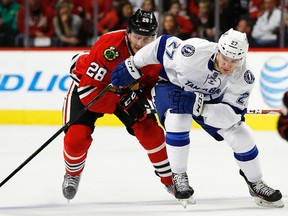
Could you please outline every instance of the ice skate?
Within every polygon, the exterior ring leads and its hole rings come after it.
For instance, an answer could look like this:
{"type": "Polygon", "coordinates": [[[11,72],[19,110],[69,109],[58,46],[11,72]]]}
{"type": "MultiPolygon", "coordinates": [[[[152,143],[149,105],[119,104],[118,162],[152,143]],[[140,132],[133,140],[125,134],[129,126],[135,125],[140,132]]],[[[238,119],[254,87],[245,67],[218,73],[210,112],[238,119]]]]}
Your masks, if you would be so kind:
{"type": "Polygon", "coordinates": [[[80,175],[74,176],[69,175],[71,174],[65,174],[64,176],[64,180],[62,186],[62,188],[63,196],[69,200],[73,199],[77,192],[80,179],[80,175]]]}
{"type": "MultiPolygon", "coordinates": [[[[175,190],[174,185],[167,185],[165,188],[167,192],[173,196],[174,198],[175,196],[175,190]]],[[[193,197],[192,195],[187,201],[187,204],[185,205],[190,204],[196,204],[196,201],[193,197]]],[[[190,188],[193,190],[191,187],[190,188]]],[[[182,206],[182,203],[181,204],[182,206]]]]}
{"type": "Polygon", "coordinates": [[[257,205],[267,207],[273,207],[280,208],[284,207],[284,205],[281,199],[282,197],[282,195],[280,191],[279,190],[275,190],[268,186],[267,185],[263,180],[260,180],[256,182],[249,182],[242,170],[240,170],[240,175],[243,176],[248,186],[250,194],[254,198],[257,205]]]}
{"type": "Polygon", "coordinates": [[[189,182],[188,177],[186,172],[182,173],[172,173],[172,176],[175,189],[175,198],[179,200],[184,208],[186,208],[188,203],[192,203],[195,204],[195,200],[192,197],[192,196],[194,192],[193,188],[189,186],[189,182]]]}
{"type": "Polygon", "coordinates": [[[166,191],[174,197],[175,197],[175,192],[174,185],[166,185],[165,187],[166,191]]]}

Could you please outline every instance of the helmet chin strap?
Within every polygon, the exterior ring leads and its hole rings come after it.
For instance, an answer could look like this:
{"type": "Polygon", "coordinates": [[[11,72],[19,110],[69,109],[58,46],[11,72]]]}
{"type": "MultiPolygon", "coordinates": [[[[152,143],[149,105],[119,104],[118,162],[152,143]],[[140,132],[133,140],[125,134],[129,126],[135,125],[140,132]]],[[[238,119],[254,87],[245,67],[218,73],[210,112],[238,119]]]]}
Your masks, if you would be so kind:
{"type": "Polygon", "coordinates": [[[127,32],[126,40],[126,44],[127,44],[130,55],[134,56],[135,54],[131,46],[131,44],[129,38],[129,34],[131,34],[127,32]]]}
{"type": "Polygon", "coordinates": [[[216,53],[215,51],[215,54],[212,60],[213,62],[214,68],[221,73],[220,70],[218,66],[217,57],[220,51],[219,50],[218,48],[216,53]]]}

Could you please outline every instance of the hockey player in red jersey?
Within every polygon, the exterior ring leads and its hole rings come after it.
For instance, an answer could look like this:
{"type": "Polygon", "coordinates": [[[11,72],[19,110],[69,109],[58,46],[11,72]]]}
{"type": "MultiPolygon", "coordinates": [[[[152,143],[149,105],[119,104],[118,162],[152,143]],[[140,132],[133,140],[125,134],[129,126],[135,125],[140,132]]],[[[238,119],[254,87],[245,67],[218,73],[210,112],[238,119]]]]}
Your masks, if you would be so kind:
{"type": "MultiPolygon", "coordinates": [[[[105,114],[113,114],[117,116],[126,127],[128,132],[136,137],[140,143],[147,152],[149,158],[155,169],[155,173],[160,177],[161,181],[166,187],[169,193],[173,190],[170,165],[167,157],[164,132],[158,124],[154,114],[149,113],[149,103],[146,98],[150,96],[148,92],[151,85],[151,88],[159,77],[152,76],[156,71],[161,69],[161,65],[153,65],[142,69],[148,71],[148,75],[141,78],[139,85],[144,88],[135,90],[127,89],[122,92],[115,92],[111,91],[107,92],[88,109],[76,122],[71,125],[65,133],[64,142],[64,156],[66,172],[62,186],[64,197],[69,200],[74,198],[78,189],[81,174],[84,168],[88,150],[92,142],[92,134],[95,126],[95,122],[105,114]]],[[[63,123],[66,124],[69,120],[74,118],[82,109],[110,83],[110,74],[117,64],[134,54],[142,47],[156,39],[156,33],[158,24],[153,13],[137,10],[134,15],[130,18],[128,26],[126,30],[121,30],[108,33],[101,36],[98,41],[94,44],[89,53],[82,53],[73,57],[70,72],[73,80],[64,102],[63,113],[63,123]]]]}

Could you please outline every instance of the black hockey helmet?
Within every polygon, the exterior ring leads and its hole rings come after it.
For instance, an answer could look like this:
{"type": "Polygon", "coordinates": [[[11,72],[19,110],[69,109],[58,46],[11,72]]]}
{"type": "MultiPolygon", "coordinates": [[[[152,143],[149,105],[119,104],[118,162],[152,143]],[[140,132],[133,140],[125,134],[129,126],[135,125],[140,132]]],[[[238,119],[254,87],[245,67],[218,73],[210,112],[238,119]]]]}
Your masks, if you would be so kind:
{"type": "Polygon", "coordinates": [[[158,25],[156,18],[153,12],[147,12],[140,9],[138,9],[130,18],[128,23],[127,32],[129,33],[132,31],[140,35],[148,36],[152,36],[156,35],[156,33],[158,25]]]}

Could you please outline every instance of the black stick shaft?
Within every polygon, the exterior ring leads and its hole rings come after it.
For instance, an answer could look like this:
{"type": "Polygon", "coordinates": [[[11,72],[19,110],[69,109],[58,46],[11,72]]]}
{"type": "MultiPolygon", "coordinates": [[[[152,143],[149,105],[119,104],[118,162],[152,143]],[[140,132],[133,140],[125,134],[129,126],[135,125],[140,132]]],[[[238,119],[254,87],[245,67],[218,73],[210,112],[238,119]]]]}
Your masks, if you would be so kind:
{"type": "Polygon", "coordinates": [[[17,173],[26,165],[37,155],[46,147],[57,137],[64,131],[72,124],[82,116],[88,109],[91,105],[92,105],[108,91],[114,86],[111,84],[109,84],[106,88],[102,90],[99,94],[82,109],[76,117],[68,122],[61,128],[52,136],[41,146],[31,155],[10,174],[0,183],[0,187],[1,187],[17,173]]]}

